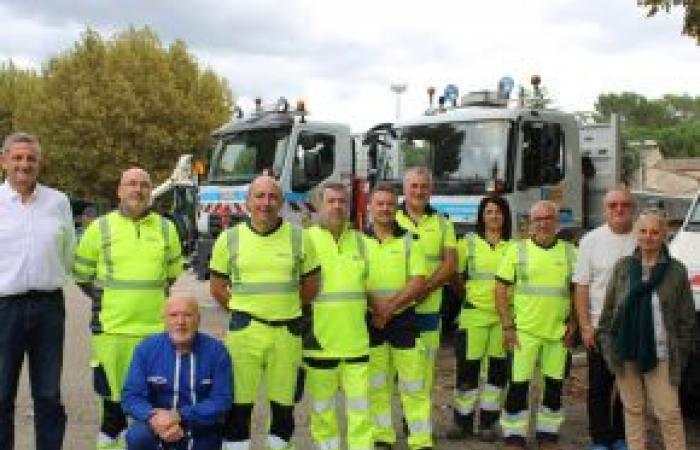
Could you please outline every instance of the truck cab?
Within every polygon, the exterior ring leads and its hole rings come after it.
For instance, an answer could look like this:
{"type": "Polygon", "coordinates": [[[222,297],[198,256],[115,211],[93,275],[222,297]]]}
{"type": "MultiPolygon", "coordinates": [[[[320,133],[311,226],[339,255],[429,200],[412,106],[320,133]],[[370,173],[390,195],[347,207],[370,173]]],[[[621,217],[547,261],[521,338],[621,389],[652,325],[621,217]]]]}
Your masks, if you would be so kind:
{"type": "MultiPolygon", "coordinates": [[[[507,95],[491,91],[481,91],[464,95],[459,103],[453,94],[453,107],[429,108],[424,115],[397,123],[395,127],[395,138],[392,146],[378,153],[376,162],[378,179],[400,185],[405,171],[412,166],[423,165],[432,169],[434,187],[431,205],[454,220],[457,233],[463,234],[475,228],[478,205],[482,197],[490,193],[496,193],[507,198],[511,206],[515,228],[521,236],[527,234],[529,207],[538,200],[549,199],[559,204],[562,235],[578,236],[586,223],[584,207],[584,175],[591,177],[596,173],[595,164],[589,153],[584,164],[579,138],[580,123],[573,114],[532,106],[523,100],[512,106],[507,95]],[[591,169],[587,174],[582,168],[585,164],[591,169]]],[[[608,171],[610,179],[618,175],[614,169],[608,171]]]]}
{"type": "Polygon", "coordinates": [[[200,278],[205,277],[213,243],[222,230],[239,222],[247,217],[245,201],[249,184],[256,176],[265,173],[278,179],[283,191],[284,201],[282,216],[291,221],[304,225],[312,222],[316,213],[315,200],[321,185],[328,180],[344,183],[350,191],[356,190],[359,171],[357,164],[355,140],[348,125],[336,123],[309,121],[303,104],[298,104],[296,111],[290,109],[286,99],[280,99],[272,108],[264,109],[259,102],[255,111],[249,118],[240,116],[213,132],[215,144],[211,152],[207,177],[198,189],[197,226],[198,236],[195,260],[195,270],[200,278]]]}

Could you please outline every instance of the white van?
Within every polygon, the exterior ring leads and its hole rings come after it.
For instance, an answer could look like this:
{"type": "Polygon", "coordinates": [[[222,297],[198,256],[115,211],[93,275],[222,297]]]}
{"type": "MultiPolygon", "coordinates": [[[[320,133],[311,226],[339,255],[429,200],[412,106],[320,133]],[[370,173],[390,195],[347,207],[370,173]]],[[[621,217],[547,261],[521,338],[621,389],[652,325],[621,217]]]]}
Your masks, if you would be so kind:
{"type": "Polygon", "coordinates": [[[681,399],[684,411],[692,415],[700,415],[700,330],[698,326],[700,322],[700,191],[698,191],[683,224],[669,245],[670,254],[685,264],[688,270],[689,278],[694,297],[696,313],[696,330],[694,348],[684,375],[681,390],[681,399]]]}

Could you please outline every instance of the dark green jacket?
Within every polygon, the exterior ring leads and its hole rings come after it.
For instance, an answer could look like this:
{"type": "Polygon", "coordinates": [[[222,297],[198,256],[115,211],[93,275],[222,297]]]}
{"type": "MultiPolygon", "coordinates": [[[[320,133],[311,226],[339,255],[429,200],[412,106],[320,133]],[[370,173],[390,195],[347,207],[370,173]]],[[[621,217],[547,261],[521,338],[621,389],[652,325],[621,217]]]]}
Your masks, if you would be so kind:
{"type": "MultiPolygon", "coordinates": [[[[693,337],[695,322],[695,312],[693,296],[690,286],[686,267],[680,262],[662,253],[658,258],[669,258],[669,266],[660,285],[657,290],[667,336],[669,372],[669,381],[676,386],[680,385],[681,374],[686,364],[693,345],[693,337]]],[[[612,331],[613,326],[619,318],[625,298],[629,289],[629,264],[635,258],[640,259],[639,248],[633,255],[621,258],[614,266],[612,275],[607,287],[606,295],[597,333],[597,339],[601,353],[613,371],[620,371],[623,365],[614,349],[612,331]]]]}

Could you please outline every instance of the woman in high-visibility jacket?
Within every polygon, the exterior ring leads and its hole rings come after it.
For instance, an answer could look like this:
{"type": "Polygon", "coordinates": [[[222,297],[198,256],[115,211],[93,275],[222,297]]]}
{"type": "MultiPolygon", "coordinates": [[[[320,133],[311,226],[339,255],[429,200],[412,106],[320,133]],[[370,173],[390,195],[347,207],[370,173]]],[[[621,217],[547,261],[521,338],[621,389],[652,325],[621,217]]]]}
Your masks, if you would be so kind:
{"type": "Polygon", "coordinates": [[[495,286],[494,275],[503,256],[510,245],[512,229],[510,209],[506,199],[495,196],[487,196],[481,200],[478,210],[476,232],[465,235],[458,243],[458,280],[453,284],[463,301],[459,319],[459,326],[455,348],[457,365],[454,401],[454,412],[455,428],[448,433],[448,438],[463,439],[474,434],[474,419],[476,410],[480,408],[478,429],[480,437],[485,440],[492,440],[496,437],[493,428],[498,419],[501,406],[502,391],[507,382],[506,357],[502,342],[502,333],[495,302],[495,286]],[[484,385],[480,385],[481,374],[486,374],[484,385]]]}

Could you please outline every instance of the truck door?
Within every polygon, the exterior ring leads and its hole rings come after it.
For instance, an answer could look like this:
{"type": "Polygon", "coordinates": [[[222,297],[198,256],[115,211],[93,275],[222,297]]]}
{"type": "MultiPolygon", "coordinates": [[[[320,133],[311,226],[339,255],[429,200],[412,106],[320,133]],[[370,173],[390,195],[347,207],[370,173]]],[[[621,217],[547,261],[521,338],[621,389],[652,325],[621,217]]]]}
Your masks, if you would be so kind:
{"type": "Polygon", "coordinates": [[[309,224],[315,217],[316,210],[313,204],[314,194],[320,185],[335,173],[337,140],[334,134],[327,132],[312,130],[301,130],[297,135],[296,143],[291,156],[290,192],[285,193],[288,218],[298,223],[309,224]]]}
{"type": "Polygon", "coordinates": [[[515,209],[517,216],[518,231],[524,236],[528,231],[527,218],[530,206],[537,201],[544,199],[551,200],[561,205],[563,194],[560,183],[567,175],[566,170],[565,137],[562,124],[555,122],[526,120],[521,123],[521,133],[519,171],[519,175],[516,179],[515,209]]]}

